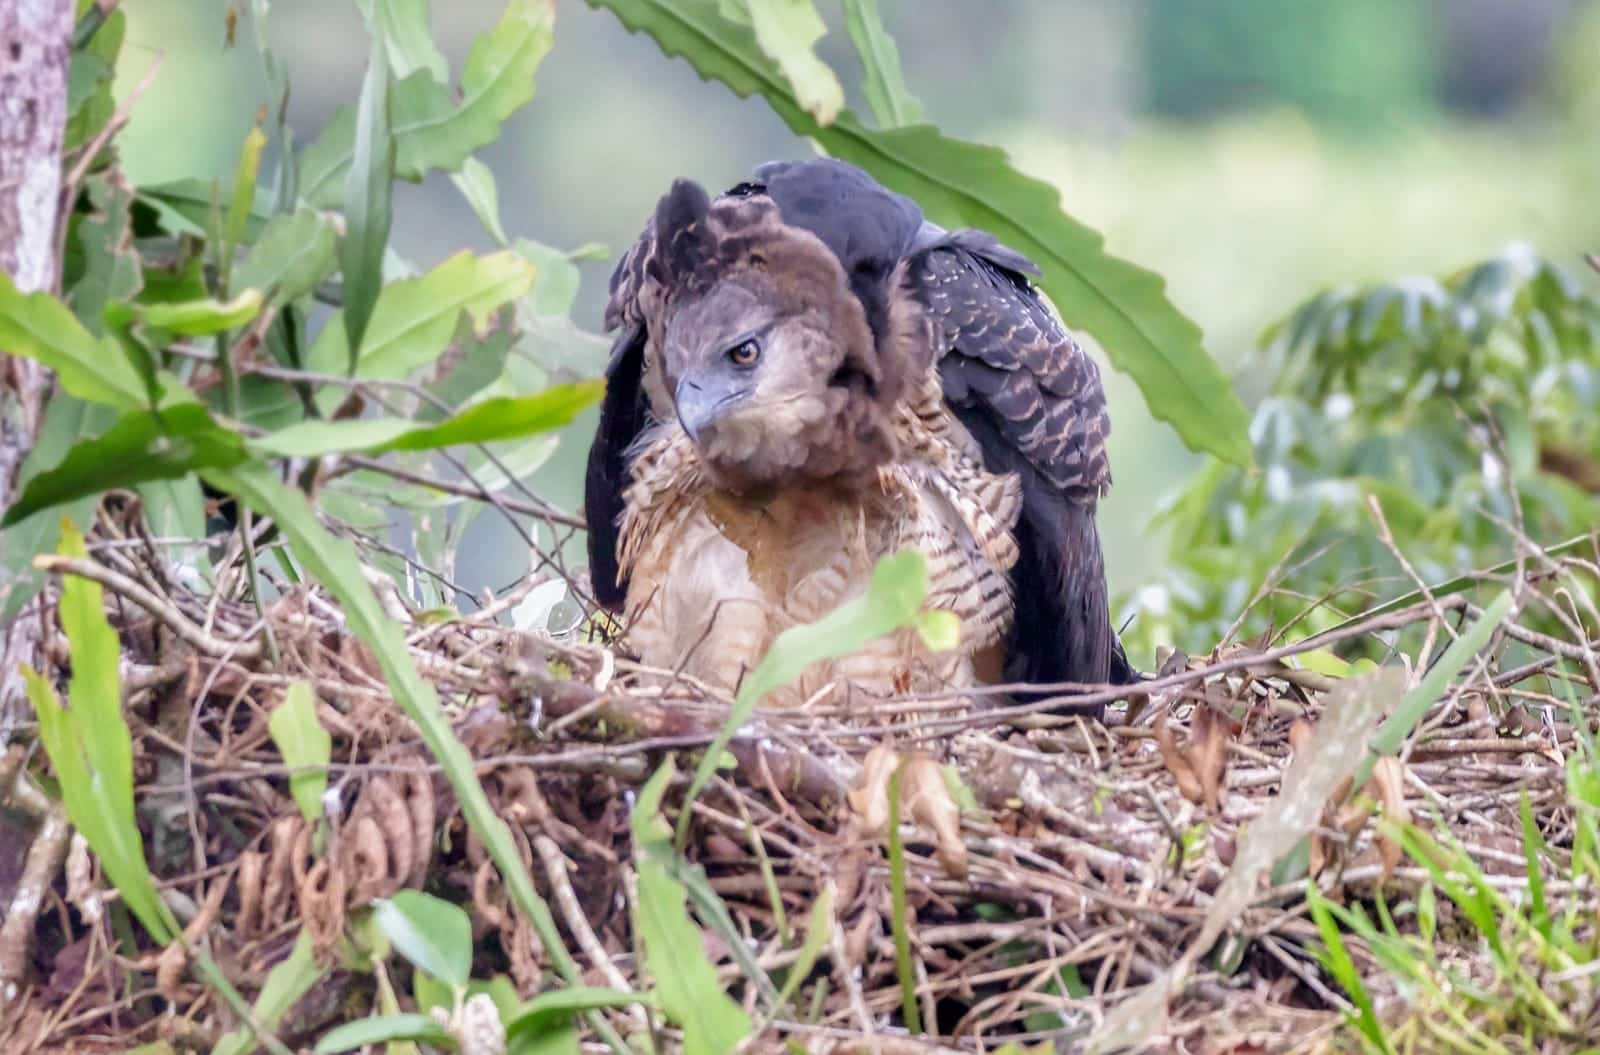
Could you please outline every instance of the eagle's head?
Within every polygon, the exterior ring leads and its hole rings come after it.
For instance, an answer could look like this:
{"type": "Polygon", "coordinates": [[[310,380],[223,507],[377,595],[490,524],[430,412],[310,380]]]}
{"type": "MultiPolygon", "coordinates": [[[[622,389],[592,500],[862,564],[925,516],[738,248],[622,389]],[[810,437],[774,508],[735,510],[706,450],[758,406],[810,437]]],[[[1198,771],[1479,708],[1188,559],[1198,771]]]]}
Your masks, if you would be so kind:
{"type": "Polygon", "coordinates": [[[876,333],[864,302],[834,251],[810,231],[784,223],[777,205],[763,194],[724,197],[712,203],[698,184],[680,180],[660,202],[654,218],[655,250],[645,267],[661,299],[662,326],[652,335],[660,385],[653,394],[660,417],[676,420],[694,444],[714,485],[740,493],[765,491],[794,484],[863,481],[894,454],[890,414],[904,374],[887,351],[901,345],[887,319],[876,333]]]}

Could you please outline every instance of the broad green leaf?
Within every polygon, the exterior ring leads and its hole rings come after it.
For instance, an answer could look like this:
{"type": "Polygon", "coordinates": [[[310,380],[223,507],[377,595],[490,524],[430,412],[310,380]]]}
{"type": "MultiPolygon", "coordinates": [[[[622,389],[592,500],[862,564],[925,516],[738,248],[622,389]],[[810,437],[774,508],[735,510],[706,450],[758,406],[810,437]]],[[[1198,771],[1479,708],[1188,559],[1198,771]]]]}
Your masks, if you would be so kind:
{"type": "Polygon", "coordinates": [[[313,1049],[316,1055],[325,1055],[364,1048],[389,1042],[409,1040],[442,1045],[452,1040],[452,1034],[428,1015],[416,1013],[397,1013],[369,1017],[345,1023],[324,1034],[313,1049]]]}
{"type": "Polygon", "coordinates": [[[86,187],[92,211],[76,220],[74,241],[81,268],[63,268],[79,275],[67,291],[67,300],[80,320],[97,336],[105,333],[101,315],[109,302],[133,298],[142,286],[141,260],[133,244],[131,212],[135,193],[119,170],[113,168],[90,179],[86,187]]]}
{"type": "Polygon", "coordinates": [[[877,0],[844,0],[846,27],[864,69],[863,91],[879,128],[896,128],[920,123],[924,120],[922,107],[905,82],[895,41],[885,29],[877,0]]]}
{"type": "Polygon", "coordinates": [[[291,214],[281,214],[272,218],[235,272],[234,283],[236,287],[257,289],[268,295],[274,304],[281,305],[311,293],[333,268],[336,240],[332,225],[314,210],[303,208],[291,214]]]}
{"type": "MultiPolygon", "coordinates": [[[[485,329],[493,313],[509,301],[526,294],[534,279],[534,267],[515,253],[504,251],[479,257],[466,252],[457,253],[423,276],[394,282],[385,287],[378,298],[357,365],[357,377],[398,379],[436,360],[447,347],[464,310],[480,330],[485,329]]],[[[310,350],[310,363],[319,373],[336,369],[346,345],[342,320],[336,315],[323,330],[310,350]]]]}
{"type": "MultiPolygon", "coordinates": [[[[206,471],[208,482],[275,520],[303,570],[329,591],[341,607],[351,632],[370,649],[396,702],[417,727],[424,742],[446,775],[466,820],[496,864],[511,902],[526,914],[559,975],[570,984],[579,984],[582,972],[564,944],[548,905],[538,894],[504,820],[496,814],[478,780],[472,756],[456,736],[431,684],[422,679],[409,655],[401,628],[386,616],[362,570],[358,555],[351,541],[335,537],[322,526],[303,494],[283,483],[267,465],[247,463],[230,472],[206,471]]],[[[604,1037],[616,1036],[602,1021],[591,1024],[604,1037]]]]}
{"type": "MultiPolygon", "coordinates": [[[[475,41],[463,70],[459,100],[427,69],[417,69],[394,84],[391,113],[396,147],[395,175],[415,182],[434,169],[456,172],[474,151],[497,140],[502,123],[533,96],[535,71],[552,43],[554,0],[511,0],[499,22],[475,41]]],[[[300,177],[303,197],[312,204],[321,208],[335,203],[333,193],[352,161],[355,119],[351,109],[342,107],[329,121],[319,138],[302,154],[300,177]]]]}
{"type": "Polygon", "coordinates": [[[57,467],[30,478],[16,502],[6,511],[0,526],[8,527],[35,512],[114,488],[153,480],[176,479],[202,467],[232,467],[247,457],[241,437],[213,421],[205,408],[197,404],[183,404],[158,414],[143,410],[126,412],[105,435],[77,443],[57,467]]]}
{"type": "Polygon", "coordinates": [[[982,228],[1042,267],[1041,286],[1069,325],[1092,334],[1114,366],[1136,380],[1153,415],[1170,423],[1192,449],[1210,452],[1239,465],[1252,464],[1247,414],[1224,374],[1205,352],[1200,329],[1170,303],[1161,277],[1104,252],[1102,236],[1062,212],[1058,189],[1019,173],[998,149],[947,138],[930,125],[870,132],[847,110],[824,128],[805,111],[761,52],[751,31],[719,16],[715,0],[586,0],[591,6],[612,11],[628,29],[649,33],[666,54],[685,57],[702,76],[720,80],[741,97],[759,93],[794,132],[814,139],[829,155],[857,164],[892,189],[916,199],[932,219],[946,226],[982,228]]]}
{"type": "Polygon", "coordinates": [[[675,770],[669,757],[642,789],[632,815],[638,895],[637,920],[645,967],[655,984],[656,995],[667,1019],[684,1030],[683,1049],[686,1055],[719,1055],[732,1051],[751,1031],[752,1023],[741,1007],[726,994],[704,950],[701,934],[687,911],[685,888],[671,875],[669,863],[674,855],[665,824],[659,816],[660,799],[675,770]]]}
{"type": "MultiPolygon", "coordinates": [[[[132,318],[142,322],[149,329],[187,336],[206,336],[243,326],[254,320],[262,308],[263,299],[260,290],[245,289],[226,302],[210,298],[180,302],[160,302],[127,306],[132,318]]],[[[121,315],[122,305],[113,305],[107,316],[121,315]]]]}
{"type": "Polygon", "coordinates": [[[305,819],[314,824],[323,817],[323,798],[328,782],[327,766],[331,759],[332,738],[317,717],[315,700],[310,682],[299,680],[290,685],[283,700],[269,715],[268,728],[285,764],[295,770],[288,778],[291,794],[305,819]]]}
{"type": "Polygon", "coordinates": [[[0,349],[38,361],[54,371],[63,389],[82,399],[129,409],[145,405],[145,388],[136,371],[113,339],[93,337],[61,302],[46,292],[22,294],[7,275],[0,273],[0,349]]]}
{"type": "Polygon", "coordinates": [[[505,397],[485,400],[435,425],[418,426],[409,420],[383,418],[331,421],[307,421],[249,442],[254,450],[285,457],[311,457],[358,450],[373,454],[399,450],[419,451],[459,445],[512,439],[555,429],[570,423],[579,412],[598,401],[603,392],[603,382],[595,381],[557,385],[538,395],[518,398],[505,397]]]}
{"type": "MultiPolygon", "coordinates": [[[[289,957],[274,967],[267,977],[253,1006],[255,1021],[269,1031],[275,1029],[289,1009],[327,973],[315,961],[313,945],[309,932],[302,928],[289,957]]],[[[257,1047],[253,1033],[246,1027],[241,1027],[223,1037],[214,1050],[212,1055],[250,1055],[257,1047]]]]}
{"type": "MultiPolygon", "coordinates": [[[[70,709],[63,707],[52,685],[28,666],[21,668],[39,723],[39,735],[57,775],[68,817],[87,842],[125,903],[155,939],[165,945],[177,930],[171,914],[157,894],[146,860],[134,808],[131,734],[123,714],[119,672],[120,644],[105,615],[100,584],[68,575],[62,585],[59,614],[68,642],[72,668],[68,694],[70,709]]],[[[87,558],[84,536],[68,521],[63,523],[61,552],[68,557],[87,558]]]]}
{"type": "Polygon", "coordinates": [[[416,966],[456,989],[463,989],[469,981],[473,948],[470,921],[465,911],[457,905],[418,891],[402,890],[389,899],[380,899],[375,902],[374,921],[399,953],[416,966]]]}
{"type": "Polygon", "coordinates": [[[348,347],[348,372],[353,373],[367,327],[383,284],[382,263],[392,221],[392,191],[397,149],[392,131],[391,87],[385,49],[381,41],[373,43],[359,104],[353,138],[352,161],[345,174],[343,199],[346,229],[339,251],[344,293],[342,316],[348,347]]]}
{"type": "MultiPolygon", "coordinates": [[[[63,514],[73,522],[90,522],[100,499],[98,494],[75,501],[62,510],[44,509],[0,531],[0,625],[6,624],[35,596],[45,580],[45,574],[31,565],[36,555],[53,551],[59,543],[63,514]]],[[[58,465],[82,438],[98,435],[114,423],[117,415],[112,408],[79,399],[67,392],[58,392],[47,402],[37,441],[24,459],[18,473],[17,486],[20,493],[37,476],[58,465]]]]}
{"type": "Polygon", "coordinates": [[[800,105],[821,125],[830,125],[844,105],[843,89],[834,73],[815,53],[814,46],[826,33],[827,28],[811,0],[743,0],[756,40],[763,52],[778,65],[800,105]]]}
{"type": "Polygon", "coordinates": [[[815,663],[855,653],[875,639],[916,624],[926,592],[926,562],[921,552],[906,550],[879,559],[864,595],[840,605],[818,621],[787,628],[773,643],[768,652],[744,680],[726,721],[698,764],[681,812],[677,836],[680,847],[686,839],[691,811],[687,808],[714,773],[718,758],[739,728],[748,720],[763,697],[795,680],[803,671],[815,663]]]}

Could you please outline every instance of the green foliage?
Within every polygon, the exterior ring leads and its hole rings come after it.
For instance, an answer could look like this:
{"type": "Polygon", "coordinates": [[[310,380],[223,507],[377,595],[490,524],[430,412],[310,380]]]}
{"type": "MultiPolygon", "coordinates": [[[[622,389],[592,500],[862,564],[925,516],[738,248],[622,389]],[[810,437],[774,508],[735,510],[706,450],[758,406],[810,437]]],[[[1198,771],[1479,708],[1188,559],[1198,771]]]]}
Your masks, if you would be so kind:
{"type": "Polygon", "coordinates": [[[1043,270],[1040,285],[1071,325],[1092,334],[1113,364],[1136,380],[1153,415],[1172,424],[1188,445],[1245,466],[1251,461],[1246,412],[1224,375],[1204,352],[1199,329],[1169,302],[1160,277],[1105,253],[1101,236],[1063,213],[1056,189],[1018,173],[1000,150],[951,139],[929,126],[869,131],[847,110],[824,126],[801,107],[779,72],[768,63],[750,29],[719,15],[717,0],[588,0],[591,6],[609,9],[631,30],[648,33],[666,53],[684,57],[703,77],[719,79],[740,96],[761,95],[794,132],[811,138],[832,155],[861,166],[892,189],[916,198],[932,219],[948,226],[981,227],[1033,259],[1043,270]]]}
{"type": "Polygon", "coordinates": [[[343,322],[348,348],[349,373],[354,373],[363,339],[383,282],[382,265],[392,221],[392,186],[396,163],[396,144],[391,128],[391,88],[383,43],[374,40],[357,112],[352,159],[345,176],[343,205],[347,231],[339,247],[343,283],[343,322]]]}
{"type": "Polygon", "coordinates": [[[418,891],[402,890],[391,898],[377,900],[374,909],[374,921],[396,950],[416,966],[456,990],[464,990],[470,978],[473,947],[470,921],[465,911],[457,905],[418,891]]]}
{"type": "MultiPolygon", "coordinates": [[[[72,665],[67,708],[62,705],[53,687],[30,667],[23,666],[29,697],[38,718],[40,738],[56,772],[69,819],[89,844],[124,902],[151,935],[166,944],[180,931],[172,915],[158,895],[146,861],[141,833],[135,816],[131,734],[122,713],[119,642],[103,611],[100,584],[70,576],[63,587],[59,615],[68,640],[72,665]]],[[[83,535],[69,522],[63,525],[62,555],[81,558],[88,556],[83,535]]]]}
{"type": "MultiPolygon", "coordinates": [[[[327,972],[316,964],[311,935],[302,928],[289,956],[270,971],[252,1008],[255,1021],[267,1030],[275,1030],[283,1017],[327,972]]],[[[212,1055],[248,1055],[255,1050],[254,1038],[248,1029],[238,1029],[223,1037],[212,1055]]]]}
{"type": "Polygon", "coordinates": [[[1425,582],[1435,583],[1512,557],[1506,524],[1520,522],[1528,536],[1549,542],[1576,535],[1592,525],[1593,497],[1584,490],[1600,483],[1600,303],[1566,271],[1517,248],[1445,279],[1409,278],[1373,286],[1325,291],[1266,332],[1260,371],[1276,379],[1251,424],[1259,474],[1212,463],[1160,512],[1154,524],[1169,540],[1174,563],[1131,631],[1136,655],[1164,640],[1193,648],[1216,642],[1265,585],[1268,593],[1244,621],[1242,634],[1316,632],[1411,586],[1373,520],[1368,502],[1378,502],[1396,545],[1425,582]]]}
{"type": "Polygon", "coordinates": [[[844,105],[843,89],[833,71],[817,57],[813,49],[828,29],[810,0],[724,0],[719,10],[725,13],[732,7],[741,7],[761,49],[779,67],[801,106],[822,126],[831,123],[844,105]]]}
{"type": "Polygon", "coordinates": [[[884,27],[877,0],[844,0],[847,29],[864,69],[863,91],[879,128],[895,128],[922,123],[925,119],[922,107],[905,82],[896,45],[884,27]]]}
{"type": "Polygon", "coordinates": [[[685,888],[671,875],[671,863],[675,857],[670,830],[660,815],[661,799],[675,771],[669,758],[642,788],[632,814],[637,882],[637,927],[646,969],[655,985],[659,1002],[668,1019],[683,1030],[685,1055],[721,1055],[734,1049],[751,1031],[752,1023],[741,1007],[725,994],[703,947],[700,933],[687,912],[685,888]]]}
{"type": "Polygon", "coordinates": [[[418,1013],[395,1013],[357,1019],[333,1028],[321,1037],[313,1050],[318,1055],[328,1055],[396,1041],[416,1041],[442,1045],[453,1041],[452,1033],[429,1016],[418,1013]]]}
{"type": "Polygon", "coordinates": [[[328,783],[327,766],[331,759],[332,737],[318,720],[312,686],[304,680],[291,683],[282,702],[268,716],[268,729],[285,764],[295,771],[289,775],[290,792],[304,818],[313,825],[323,817],[323,799],[328,783]]]}

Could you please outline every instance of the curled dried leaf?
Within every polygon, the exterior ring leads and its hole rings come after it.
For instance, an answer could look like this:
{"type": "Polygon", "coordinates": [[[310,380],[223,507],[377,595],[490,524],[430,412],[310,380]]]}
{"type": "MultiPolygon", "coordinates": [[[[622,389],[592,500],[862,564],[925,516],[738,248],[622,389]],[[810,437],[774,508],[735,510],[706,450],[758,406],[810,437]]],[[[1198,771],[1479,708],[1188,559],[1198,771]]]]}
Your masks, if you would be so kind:
{"type": "Polygon", "coordinates": [[[349,885],[352,905],[361,905],[392,892],[390,888],[389,851],[384,832],[372,816],[365,814],[343,829],[339,854],[340,870],[349,885]]]}
{"type": "Polygon", "coordinates": [[[861,823],[865,834],[872,835],[880,834],[886,829],[888,821],[888,784],[900,760],[898,754],[889,746],[881,744],[871,749],[863,760],[861,777],[857,785],[847,793],[847,803],[861,823]]]}
{"type": "Polygon", "coordinates": [[[1155,727],[1157,746],[1163,762],[1174,779],[1182,795],[1193,802],[1201,802],[1204,796],[1204,786],[1190,759],[1177,743],[1176,737],[1167,721],[1168,715],[1164,713],[1157,720],[1155,727]]]}
{"type": "MultiPolygon", "coordinates": [[[[1393,756],[1383,756],[1374,766],[1372,777],[1384,817],[1398,824],[1408,823],[1411,819],[1404,795],[1404,767],[1400,760],[1393,756]]],[[[1403,854],[1402,846],[1386,827],[1380,827],[1376,841],[1382,867],[1381,880],[1387,881],[1401,861],[1403,854]]]]}
{"type": "Polygon", "coordinates": [[[94,881],[93,862],[87,841],[80,832],[74,831],[70,841],[65,869],[67,880],[66,900],[78,910],[87,924],[96,925],[102,917],[104,905],[101,893],[94,881]]]}
{"type": "Polygon", "coordinates": [[[935,760],[926,756],[915,756],[907,761],[901,784],[901,794],[905,813],[912,821],[933,831],[936,837],[937,855],[947,874],[956,878],[965,877],[967,869],[967,849],[960,832],[960,808],[952,798],[941,767],[935,760]]]}
{"type": "Polygon", "coordinates": [[[261,924],[260,914],[262,910],[265,869],[267,858],[263,852],[251,850],[240,853],[236,884],[239,896],[239,907],[236,928],[240,935],[246,937],[253,936],[265,929],[261,924]]]}
{"type": "Polygon", "coordinates": [[[364,790],[360,806],[376,824],[385,840],[387,855],[384,888],[380,896],[385,896],[404,885],[412,872],[417,853],[415,847],[416,835],[409,810],[405,801],[388,776],[377,776],[372,779],[364,790]]]}
{"type": "Polygon", "coordinates": [[[402,777],[402,790],[413,833],[414,856],[408,884],[420,888],[426,880],[432,856],[436,834],[437,809],[432,776],[425,768],[421,768],[419,759],[419,768],[402,777]]]}

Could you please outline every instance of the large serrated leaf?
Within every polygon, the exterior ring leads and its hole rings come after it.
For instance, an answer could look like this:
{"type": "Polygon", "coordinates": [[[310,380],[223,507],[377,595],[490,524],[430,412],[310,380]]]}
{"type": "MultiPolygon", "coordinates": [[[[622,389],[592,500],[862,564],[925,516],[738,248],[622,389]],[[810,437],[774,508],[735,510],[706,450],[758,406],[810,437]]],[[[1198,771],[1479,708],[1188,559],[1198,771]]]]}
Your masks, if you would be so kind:
{"type": "Polygon", "coordinates": [[[778,66],[789,83],[796,99],[817,122],[824,125],[830,124],[844,106],[843,89],[834,73],[816,54],[813,47],[826,33],[826,26],[811,0],[744,0],[750,23],[759,46],[778,66]]]}
{"type": "MultiPolygon", "coordinates": [[[[418,68],[394,85],[391,111],[396,147],[396,176],[419,181],[429,170],[457,171],[473,151],[497,140],[502,123],[533,96],[535,72],[552,42],[554,11],[552,0],[512,0],[500,21],[475,42],[463,71],[459,103],[428,68],[418,68]]],[[[336,204],[338,189],[353,155],[355,114],[346,106],[335,113],[315,142],[301,155],[300,186],[305,199],[318,208],[336,204]]]]}
{"type": "Polygon", "coordinates": [[[718,79],[740,96],[760,94],[795,133],[812,138],[831,155],[858,165],[892,189],[916,199],[933,219],[947,226],[982,228],[1031,258],[1044,270],[1040,284],[1070,325],[1093,335],[1115,367],[1131,376],[1139,386],[1153,415],[1170,423],[1189,446],[1244,466],[1252,463],[1247,414],[1225,375],[1203,348],[1201,330],[1170,302],[1160,276],[1104,252],[1102,236],[1062,212],[1057,189],[1015,170],[1001,150],[949,138],[930,125],[871,132],[848,110],[824,128],[806,112],[762,53],[751,30],[719,16],[715,0],[585,0],[592,6],[613,12],[629,30],[648,33],[667,54],[686,58],[703,77],[718,79]]]}

